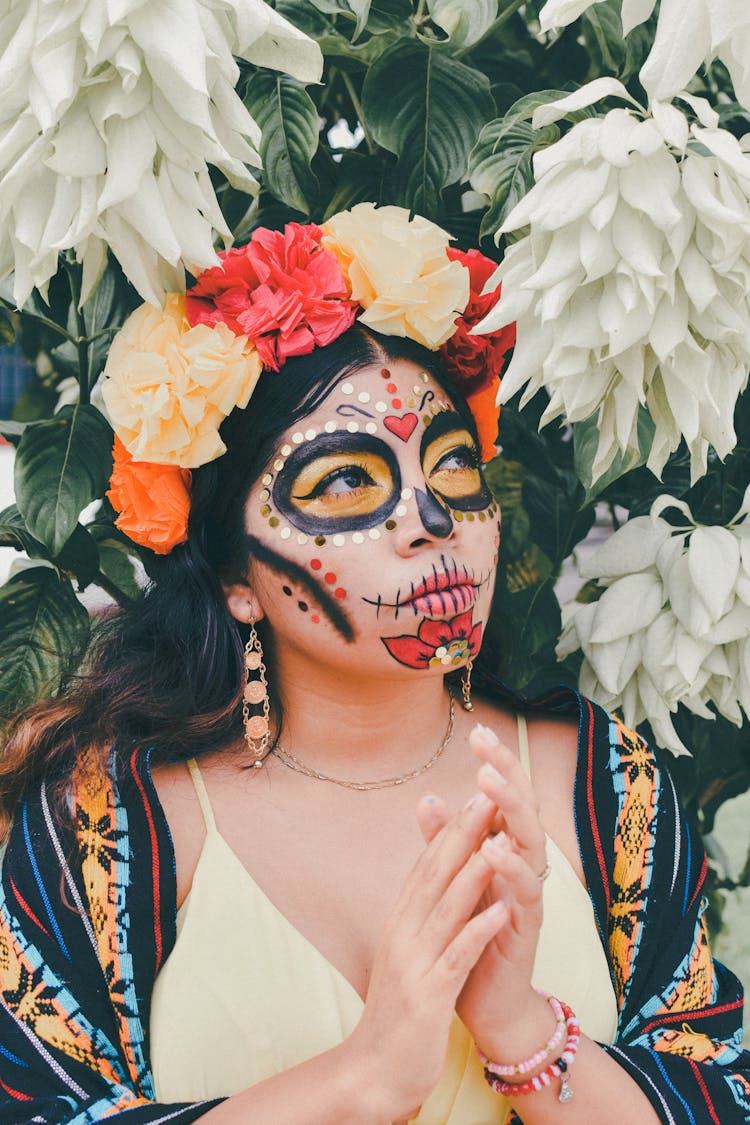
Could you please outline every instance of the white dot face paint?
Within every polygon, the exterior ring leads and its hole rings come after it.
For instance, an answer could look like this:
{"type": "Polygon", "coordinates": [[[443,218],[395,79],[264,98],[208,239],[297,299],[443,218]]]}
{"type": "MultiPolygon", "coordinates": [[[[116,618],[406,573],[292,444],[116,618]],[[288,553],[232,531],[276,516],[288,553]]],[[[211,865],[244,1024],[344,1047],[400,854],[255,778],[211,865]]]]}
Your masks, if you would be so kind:
{"type": "Polygon", "coordinates": [[[411,499],[413,494],[411,488],[406,488],[402,490],[401,495],[402,500],[407,501],[411,499]]]}
{"type": "Polygon", "coordinates": [[[359,402],[363,404],[368,403],[370,400],[371,395],[367,392],[362,392],[357,396],[359,402]]]}
{"type": "Polygon", "coordinates": [[[348,432],[353,434],[358,433],[360,428],[358,423],[354,421],[347,422],[346,428],[348,432]]]}
{"type": "Polygon", "coordinates": [[[275,471],[280,471],[284,468],[284,464],[285,464],[284,460],[279,459],[274,462],[273,466],[275,471]]]}
{"type": "Polygon", "coordinates": [[[373,528],[368,531],[368,535],[371,540],[376,540],[380,539],[380,532],[377,528],[373,528]]]}
{"type": "Polygon", "coordinates": [[[380,413],[385,413],[388,408],[387,404],[383,401],[377,401],[375,404],[375,410],[380,413]]]}
{"type": "Polygon", "coordinates": [[[368,422],[365,426],[365,431],[369,434],[373,434],[377,433],[378,428],[376,423],[372,422],[368,422]]]}
{"type": "Polygon", "coordinates": [[[341,392],[346,395],[350,395],[354,393],[354,388],[352,384],[348,382],[341,384],[341,392]]]}
{"type": "Polygon", "coordinates": [[[304,436],[302,432],[295,432],[292,436],[292,442],[297,445],[302,443],[304,439],[304,436]]]}
{"type": "Polygon", "coordinates": [[[297,542],[299,545],[303,545],[307,543],[309,538],[306,534],[300,532],[297,536],[297,542]]]}
{"type": "Polygon", "coordinates": [[[399,505],[395,510],[395,516],[401,517],[405,516],[407,512],[407,509],[405,505],[399,505]]]}
{"type": "Polygon", "coordinates": [[[311,441],[316,435],[317,431],[311,427],[310,429],[306,430],[304,436],[306,441],[311,441]]]}
{"type": "Polygon", "coordinates": [[[292,451],[292,447],[287,444],[283,446],[280,451],[281,456],[286,458],[290,455],[292,451]]]}
{"type": "Polygon", "coordinates": [[[362,544],[365,539],[363,533],[357,531],[352,533],[352,541],[357,544],[362,544]]]}
{"type": "Polygon", "coordinates": [[[262,483],[267,486],[271,484],[273,480],[271,473],[266,473],[262,478],[262,483]]]}
{"type": "Polygon", "coordinates": [[[332,542],[334,546],[339,547],[343,546],[345,543],[345,536],[342,534],[335,534],[332,538],[332,542]]]}
{"type": "Polygon", "coordinates": [[[332,421],[325,422],[324,428],[325,432],[330,434],[336,432],[337,426],[336,422],[332,421]]]}
{"type": "Polygon", "coordinates": [[[291,531],[289,527],[284,527],[280,533],[281,538],[285,540],[291,538],[291,531]]]}

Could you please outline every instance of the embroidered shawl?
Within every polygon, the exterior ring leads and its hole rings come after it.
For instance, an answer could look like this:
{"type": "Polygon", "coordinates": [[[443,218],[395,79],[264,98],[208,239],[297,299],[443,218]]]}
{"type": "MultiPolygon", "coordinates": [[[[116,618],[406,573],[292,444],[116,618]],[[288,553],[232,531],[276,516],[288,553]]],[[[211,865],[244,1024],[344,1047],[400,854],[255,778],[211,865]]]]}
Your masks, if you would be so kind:
{"type": "MultiPolygon", "coordinates": [[[[176,939],[176,891],[173,849],[166,820],[151,779],[148,752],[136,750],[124,756],[113,755],[110,769],[83,759],[73,774],[70,825],[55,815],[45,783],[29,793],[17,813],[5,853],[0,884],[0,1125],[86,1125],[114,1117],[124,1125],[187,1125],[219,1103],[158,1104],[149,1063],[149,1014],[153,983],[176,939]]],[[[664,1125],[736,1125],[750,1121],[750,1055],[741,1048],[742,990],[736,978],[709,954],[702,895],[706,864],[699,838],[687,821],[668,773],[659,769],[645,742],[601,709],[565,688],[532,703],[494,688],[516,707],[578,715],[579,752],[575,792],[575,818],[587,886],[610,967],[619,1007],[617,1039],[607,1050],[644,1091],[664,1125]]]]}

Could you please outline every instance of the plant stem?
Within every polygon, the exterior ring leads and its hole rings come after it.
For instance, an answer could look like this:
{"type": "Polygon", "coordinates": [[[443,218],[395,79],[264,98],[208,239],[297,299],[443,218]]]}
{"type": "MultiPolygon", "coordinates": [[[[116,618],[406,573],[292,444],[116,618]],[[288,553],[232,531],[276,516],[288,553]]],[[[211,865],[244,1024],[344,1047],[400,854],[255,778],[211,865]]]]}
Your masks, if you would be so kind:
{"type": "Polygon", "coordinates": [[[524,6],[527,0],[510,0],[510,2],[500,13],[479,39],[467,46],[456,52],[454,57],[461,58],[468,54],[488,39],[514,15],[524,6]]]}
{"type": "Polygon", "coordinates": [[[17,312],[22,317],[30,318],[38,321],[61,336],[67,341],[75,344],[76,340],[69,332],[60,325],[43,315],[25,310],[16,310],[13,305],[1,298],[0,299],[1,306],[11,312],[17,312]]]}
{"type": "Polygon", "coordinates": [[[80,287],[78,273],[74,263],[65,257],[64,263],[70,289],[73,309],[76,320],[77,334],[74,341],[78,354],[79,374],[78,378],[79,386],[79,404],[86,404],[90,401],[89,392],[89,341],[86,335],[86,329],[85,318],[82,310],[79,306],[80,298],[80,287]]]}
{"type": "Polygon", "coordinates": [[[100,571],[96,575],[92,584],[102,589],[106,593],[122,608],[128,608],[134,604],[132,599],[125,594],[100,571]]]}
{"type": "Polygon", "coordinates": [[[342,70],[340,72],[359,122],[362,127],[369,152],[373,155],[377,150],[377,146],[370,136],[365,122],[361,104],[350,75],[346,71],[342,70]]]}

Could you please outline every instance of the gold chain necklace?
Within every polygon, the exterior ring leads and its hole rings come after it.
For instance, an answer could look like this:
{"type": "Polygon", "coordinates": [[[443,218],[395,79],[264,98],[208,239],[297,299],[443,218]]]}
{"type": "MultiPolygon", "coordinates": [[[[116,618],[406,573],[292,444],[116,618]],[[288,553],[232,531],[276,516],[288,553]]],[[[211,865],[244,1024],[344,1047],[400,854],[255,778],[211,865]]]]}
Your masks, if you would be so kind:
{"type": "Polygon", "coordinates": [[[343,787],[362,791],[397,786],[418,776],[430,769],[444,752],[452,738],[454,721],[454,699],[452,693],[449,693],[449,717],[445,734],[439,746],[429,759],[420,767],[410,772],[400,775],[377,780],[358,782],[340,779],[314,770],[278,743],[271,751],[287,767],[313,779],[329,782],[343,787]]]}

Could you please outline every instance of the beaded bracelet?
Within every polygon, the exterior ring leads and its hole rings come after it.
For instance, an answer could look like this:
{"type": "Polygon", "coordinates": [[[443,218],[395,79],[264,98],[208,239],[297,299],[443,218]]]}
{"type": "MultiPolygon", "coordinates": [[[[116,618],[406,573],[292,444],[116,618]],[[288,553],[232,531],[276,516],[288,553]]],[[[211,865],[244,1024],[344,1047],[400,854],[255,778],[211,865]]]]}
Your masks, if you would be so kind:
{"type": "Polygon", "coordinates": [[[565,1026],[568,1031],[564,1049],[559,1058],[549,1064],[545,1070],[522,1083],[507,1082],[500,1078],[490,1067],[496,1065],[489,1063],[485,1065],[485,1077],[492,1089],[508,1098],[537,1092],[550,1085],[553,1080],[560,1078],[561,1084],[558,1100],[564,1103],[569,1101],[573,1096],[573,1091],[568,1082],[567,1072],[574,1060],[578,1049],[581,1034],[580,1025],[572,1009],[562,1002],[558,1001],[565,1018],[565,1026]]]}
{"type": "Polygon", "coordinates": [[[561,1003],[553,996],[541,990],[536,990],[550,1005],[556,1020],[555,1030],[546,1045],[528,1058],[519,1063],[507,1065],[495,1063],[479,1052],[482,1063],[493,1074],[500,1077],[512,1077],[516,1075],[522,1075],[536,1069],[564,1044],[566,1036],[566,1018],[561,1003]]]}

